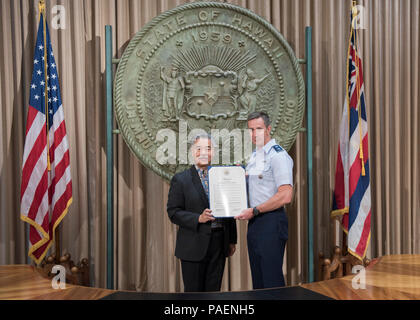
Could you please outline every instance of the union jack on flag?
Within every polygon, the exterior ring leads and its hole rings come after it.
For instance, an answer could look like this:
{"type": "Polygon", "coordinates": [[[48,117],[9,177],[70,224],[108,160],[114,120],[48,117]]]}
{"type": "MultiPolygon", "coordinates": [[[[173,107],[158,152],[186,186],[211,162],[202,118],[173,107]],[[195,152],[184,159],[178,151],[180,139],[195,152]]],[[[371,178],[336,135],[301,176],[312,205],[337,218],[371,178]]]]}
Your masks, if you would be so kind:
{"type": "MultiPolygon", "coordinates": [[[[361,260],[365,257],[370,237],[371,213],[371,203],[370,176],[368,152],[368,126],[366,112],[365,97],[362,67],[362,62],[357,47],[357,36],[356,31],[351,25],[351,33],[348,50],[348,58],[346,86],[346,94],[340,128],[340,139],[339,143],[335,179],[335,184],[332,216],[342,215],[341,223],[344,230],[348,235],[348,251],[361,260]]],[[[353,11],[351,20],[353,21],[353,11]]]]}
{"type": "Polygon", "coordinates": [[[21,195],[21,219],[30,224],[29,236],[30,246],[28,255],[39,265],[53,243],[54,231],[65,216],[72,201],[72,183],[70,170],[69,147],[67,138],[57,70],[49,35],[48,27],[45,20],[45,34],[44,31],[44,15],[41,13],[35,50],[26,130],[26,135],[22,168],[21,195]]]}

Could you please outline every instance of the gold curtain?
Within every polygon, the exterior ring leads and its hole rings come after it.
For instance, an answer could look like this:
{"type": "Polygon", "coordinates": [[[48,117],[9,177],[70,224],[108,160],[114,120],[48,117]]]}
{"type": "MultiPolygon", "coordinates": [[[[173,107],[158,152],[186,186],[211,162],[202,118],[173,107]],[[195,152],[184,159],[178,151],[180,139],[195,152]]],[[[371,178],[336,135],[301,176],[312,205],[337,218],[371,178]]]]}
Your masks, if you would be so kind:
{"type": "MultiPolygon", "coordinates": [[[[54,15],[51,10],[57,3],[65,9],[65,30],[49,28],[59,73],[65,117],[69,139],[74,201],[61,227],[62,251],[71,253],[75,261],[88,256],[92,267],[93,286],[106,286],[106,171],[105,130],[105,25],[112,25],[115,56],[120,57],[130,39],[153,17],[187,1],[179,0],[47,0],[47,17],[50,22],[54,15]]],[[[388,254],[420,253],[419,140],[419,48],[420,42],[419,2],[415,0],[374,0],[358,2],[366,8],[366,29],[359,31],[364,73],[369,134],[372,201],[372,232],[369,256],[376,257],[388,254]]],[[[351,1],[321,0],[234,0],[229,2],[248,8],[267,19],[283,34],[299,58],[304,58],[305,40],[305,25],[313,26],[313,101],[314,235],[315,266],[318,251],[330,253],[333,245],[340,242],[341,233],[330,215],[338,141],[338,134],[345,91],[345,72],[350,20],[351,1]]],[[[141,165],[119,136],[115,139],[115,286],[119,289],[164,292],[182,292],[180,265],[174,256],[175,226],[170,223],[166,211],[168,184],[141,165]]],[[[26,119],[38,17],[38,2],[34,0],[0,0],[0,79],[0,264],[27,264],[27,236],[25,224],[20,221],[20,184],[26,119]]],[[[306,137],[300,133],[290,153],[294,160],[295,197],[288,209],[290,234],[284,268],[288,285],[294,285],[308,280],[307,263],[306,137]]],[[[244,290],[252,288],[246,244],[246,222],[238,224],[239,236],[236,255],[228,260],[222,290],[244,290]]]]}

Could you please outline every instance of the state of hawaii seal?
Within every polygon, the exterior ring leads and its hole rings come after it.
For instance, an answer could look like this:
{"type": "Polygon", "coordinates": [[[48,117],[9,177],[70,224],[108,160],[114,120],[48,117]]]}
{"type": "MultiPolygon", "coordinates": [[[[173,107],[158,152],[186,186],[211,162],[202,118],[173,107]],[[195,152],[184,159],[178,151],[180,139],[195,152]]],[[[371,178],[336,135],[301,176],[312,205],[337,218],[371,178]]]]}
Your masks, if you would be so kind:
{"type": "Polygon", "coordinates": [[[247,128],[247,114],[256,111],[266,111],[272,120],[272,135],[283,148],[289,150],[295,140],[297,132],[301,125],[304,111],[305,88],[299,65],[293,51],[280,33],[265,20],[248,10],[231,4],[215,2],[196,2],[179,6],[156,17],[134,36],[125,50],[118,66],[114,87],[114,103],[116,118],[125,142],[144,165],[168,180],[177,172],[185,169],[188,164],[181,160],[180,149],[172,155],[174,162],[161,164],[156,155],[164,141],[157,138],[158,132],[164,129],[171,130],[181,136],[182,132],[199,128],[207,132],[216,129],[231,130],[247,128]]]}

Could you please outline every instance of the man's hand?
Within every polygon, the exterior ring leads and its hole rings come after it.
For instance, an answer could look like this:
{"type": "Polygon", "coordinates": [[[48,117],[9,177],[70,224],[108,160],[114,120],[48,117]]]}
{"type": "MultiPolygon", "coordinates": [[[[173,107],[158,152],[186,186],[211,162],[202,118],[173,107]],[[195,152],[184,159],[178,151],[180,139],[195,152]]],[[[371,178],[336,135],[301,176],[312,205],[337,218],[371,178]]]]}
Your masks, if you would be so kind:
{"type": "Polygon", "coordinates": [[[214,221],[215,219],[211,213],[212,211],[209,209],[205,209],[199,217],[199,223],[205,223],[209,221],[214,221]]]}
{"type": "Polygon", "coordinates": [[[244,210],[243,210],[240,215],[236,216],[235,215],[235,219],[240,220],[249,220],[253,218],[254,216],[253,212],[253,208],[248,208],[244,210]]]}
{"type": "Polygon", "coordinates": [[[229,257],[233,256],[234,252],[235,254],[236,249],[236,245],[234,244],[229,244],[229,257]]]}

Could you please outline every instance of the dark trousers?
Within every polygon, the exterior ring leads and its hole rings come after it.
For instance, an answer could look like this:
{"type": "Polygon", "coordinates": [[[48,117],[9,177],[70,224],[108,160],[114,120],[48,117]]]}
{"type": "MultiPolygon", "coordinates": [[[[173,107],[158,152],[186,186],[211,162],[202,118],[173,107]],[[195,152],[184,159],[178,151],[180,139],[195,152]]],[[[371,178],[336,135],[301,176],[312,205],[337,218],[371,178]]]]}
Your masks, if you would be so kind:
{"type": "Polygon", "coordinates": [[[247,241],[251,272],[254,289],[281,287],[285,286],[285,283],[282,269],[283,265],[283,258],[288,236],[288,221],[284,209],[281,210],[265,213],[250,220],[248,226],[247,241]]]}
{"type": "Polygon", "coordinates": [[[220,291],[226,258],[224,254],[224,234],[223,229],[212,231],[211,239],[209,245],[208,250],[205,257],[202,261],[196,262],[181,260],[181,266],[185,292],[199,292],[220,291]]]}

